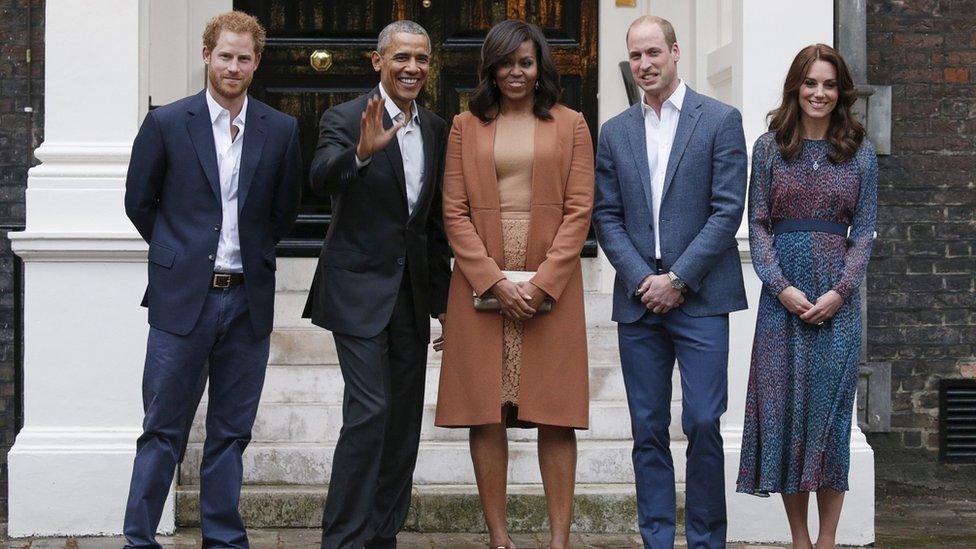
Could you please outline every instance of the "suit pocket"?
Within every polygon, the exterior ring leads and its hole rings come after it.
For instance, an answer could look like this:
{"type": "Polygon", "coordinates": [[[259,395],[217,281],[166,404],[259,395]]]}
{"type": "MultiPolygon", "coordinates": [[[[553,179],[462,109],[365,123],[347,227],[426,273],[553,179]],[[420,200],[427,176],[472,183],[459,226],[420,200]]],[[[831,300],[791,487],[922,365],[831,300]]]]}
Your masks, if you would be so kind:
{"type": "Polygon", "coordinates": [[[174,263],[176,255],[176,252],[168,248],[156,243],[151,243],[148,252],[148,261],[166,268],[171,268],[174,263]]]}
{"type": "Polygon", "coordinates": [[[364,272],[368,269],[369,256],[365,254],[349,250],[325,250],[321,259],[322,263],[327,266],[335,267],[354,272],[364,272]]]}

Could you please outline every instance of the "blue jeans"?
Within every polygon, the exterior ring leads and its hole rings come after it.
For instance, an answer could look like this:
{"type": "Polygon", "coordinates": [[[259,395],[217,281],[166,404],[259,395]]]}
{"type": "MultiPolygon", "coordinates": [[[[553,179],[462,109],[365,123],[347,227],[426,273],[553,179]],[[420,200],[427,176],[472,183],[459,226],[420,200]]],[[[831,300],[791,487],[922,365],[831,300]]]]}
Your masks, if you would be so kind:
{"type": "Polygon", "coordinates": [[[656,549],[673,548],[675,535],[676,505],[674,469],[669,444],[670,407],[672,390],[671,384],[674,361],[678,361],[682,388],[682,428],[688,439],[686,481],[685,532],[689,548],[721,548],[725,546],[726,530],[726,510],[724,488],[724,458],[719,419],[727,407],[728,314],[693,318],[678,308],[663,314],[646,313],[636,322],[618,324],[618,333],[620,356],[631,419],[634,442],[633,455],[640,530],[645,546],[656,549]]]}
{"type": "Polygon", "coordinates": [[[138,440],[124,522],[125,548],[158,548],[155,534],[196,407],[202,369],[207,363],[209,383],[205,441],[200,471],[200,500],[203,547],[249,548],[244,525],[238,511],[243,470],[242,454],[250,439],[261,393],[269,354],[270,336],[256,337],[252,331],[244,285],[238,285],[230,288],[210,290],[196,325],[188,335],[181,336],[150,327],[143,381],[143,400],[145,415],[142,434],[138,440]]]}

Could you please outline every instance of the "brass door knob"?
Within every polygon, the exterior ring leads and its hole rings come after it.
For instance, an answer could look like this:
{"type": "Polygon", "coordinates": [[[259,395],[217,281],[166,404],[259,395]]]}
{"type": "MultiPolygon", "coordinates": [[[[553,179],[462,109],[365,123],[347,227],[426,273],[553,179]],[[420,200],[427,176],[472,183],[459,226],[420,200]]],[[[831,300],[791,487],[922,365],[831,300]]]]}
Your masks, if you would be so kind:
{"type": "Polygon", "coordinates": [[[324,49],[313,51],[310,56],[310,65],[315,71],[322,72],[328,71],[333,66],[333,58],[331,53],[324,49]]]}
{"type": "Polygon", "coordinates": [[[422,4],[424,8],[430,8],[432,5],[432,0],[423,0],[422,4]]]}

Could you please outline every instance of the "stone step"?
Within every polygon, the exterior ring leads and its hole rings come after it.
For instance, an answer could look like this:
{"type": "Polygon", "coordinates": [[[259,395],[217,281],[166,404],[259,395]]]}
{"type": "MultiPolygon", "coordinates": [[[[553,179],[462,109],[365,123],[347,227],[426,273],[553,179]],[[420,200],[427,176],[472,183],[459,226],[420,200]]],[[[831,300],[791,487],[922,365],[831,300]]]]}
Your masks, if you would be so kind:
{"type": "MultiPolygon", "coordinates": [[[[268,367],[261,399],[263,403],[342,403],[344,383],[338,364],[313,364],[285,365],[277,364],[268,367]]],[[[624,401],[626,397],[622,373],[618,363],[591,363],[589,369],[590,402],[603,401],[624,401]]],[[[427,365],[425,393],[426,402],[431,403],[436,402],[440,373],[439,356],[436,363],[427,365]]],[[[680,399],[680,381],[675,368],[672,384],[673,398],[680,399]]]]}
{"type": "MultiPolygon", "coordinates": [[[[312,280],[318,259],[314,258],[278,258],[277,262],[276,285],[276,292],[302,292],[307,293],[312,280]]],[[[611,267],[598,258],[581,258],[584,291],[593,291],[599,289],[601,269],[611,267]]]]}
{"type": "MultiPolygon", "coordinates": [[[[322,486],[271,486],[250,485],[242,488],[240,510],[248,528],[320,528],[322,511],[328,488],[322,486]]],[[[476,487],[472,485],[441,485],[437,486],[415,486],[404,530],[411,532],[483,532],[485,528],[476,487]]],[[[633,484],[576,484],[572,530],[577,532],[616,533],[636,532],[637,525],[635,493],[633,484]]],[[[549,530],[544,493],[541,485],[515,485],[508,486],[508,519],[511,532],[538,532],[549,530]]],[[[194,527],[199,525],[199,490],[197,486],[178,486],[176,490],[176,524],[180,527],[194,527]]],[[[683,486],[676,487],[678,506],[678,525],[683,523],[683,486]]]]}
{"type": "MultiPolygon", "coordinates": [[[[252,433],[252,441],[263,443],[293,443],[336,442],[342,423],[342,403],[327,404],[285,403],[263,402],[260,406],[252,433]]],[[[626,402],[593,402],[590,406],[590,429],[577,431],[578,440],[597,440],[630,441],[632,436],[629,413],[626,402]]],[[[434,426],[435,404],[425,405],[421,441],[467,441],[468,429],[448,429],[434,426]]],[[[204,442],[206,407],[202,406],[197,412],[190,436],[190,442],[204,442]]],[[[533,429],[513,429],[508,433],[511,441],[535,440],[537,431],[533,429]]],[[[684,439],[679,425],[673,424],[671,430],[672,439],[684,439]]],[[[672,404],[672,417],[680,417],[680,401],[672,404]]]]}
{"type": "MultiPolygon", "coordinates": [[[[244,469],[244,482],[250,484],[270,484],[325,485],[329,477],[335,445],[331,443],[268,443],[252,442],[243,455],[244,469]]],[[[632,483],[634,479],[631,457],[632,445],[630,441],[604,441],[580,440],[578,444],[577,482],[592,484],[632,483]]],[[[428,442],[421,443],[414,479],[416,485],[459,484],[474,484],[474,476],[467,441],[428,442]]],[[[509,445],[509,483],[541,484],[538,464],[537,447],[535,441],[511,441],[509,445]]],[[[198,484],[202,445],[198,442],[189,444],[184,462],[180,469],[180,484],[198,484]]],[[[684,482],[686,441],[676,441],[671,444],[676,480],[684,482]]]]}
{"type": "MultiPolygon", "coordinates": [[[[338,364],[335,345],[332,334],[324,329],[314,328],[288,328],[276,329],[271,335],[271,344],[269,364],[276,365],[305,365],[338,364]]],[[[607,327],[587,328],[587,341],[589,362],[598,364],[619,363],[619,354],[617,346],[617,337],[615,328],[607,327]]],[[[428,349],[428,364],[439,364],[441,354],[428,349]]],[[[433,333],[432,337],[439,335],[439,329],[433,333]]]]}
{"type": "MultiPolygon", "coordinates": [[[[274,325],[276,329],[309,328],[313,327],[310,320],[301,317],[307,299],[308,289],[296,291],[278,291],[275,296],[274,325]]],[[[606,328],[614,325],[610,320],[612,305],[612,294],[592,292],[584,292],[584,299],[585,314],[587,326],[593,328],[606,328]]],[[[432,328],[438,328],[437,321],[432,321],[432,328]]]]}

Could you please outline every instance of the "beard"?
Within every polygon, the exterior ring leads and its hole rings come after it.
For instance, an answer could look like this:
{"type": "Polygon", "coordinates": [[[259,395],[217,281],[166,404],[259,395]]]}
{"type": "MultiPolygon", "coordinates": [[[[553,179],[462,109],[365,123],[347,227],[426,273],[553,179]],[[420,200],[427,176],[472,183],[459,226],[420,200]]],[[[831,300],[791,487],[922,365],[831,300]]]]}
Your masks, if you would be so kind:
{"type": "Polygon", "coordinates": [[[237,99],[246,93],[252,78],[243,78],[238,81],[241,85],[237,86],[230,85],[224,81],[216,70],[208,67],[207,73],[211,91],[229,100],[237,99]]]}

